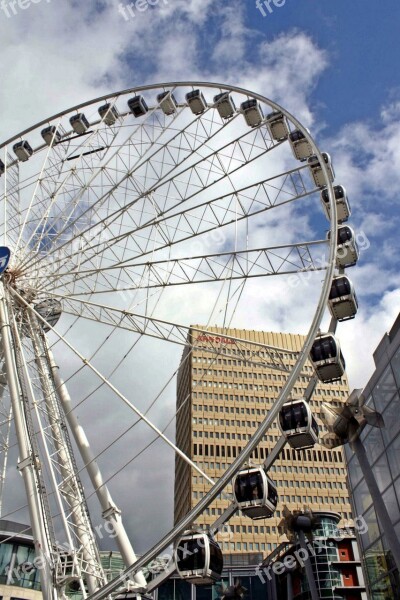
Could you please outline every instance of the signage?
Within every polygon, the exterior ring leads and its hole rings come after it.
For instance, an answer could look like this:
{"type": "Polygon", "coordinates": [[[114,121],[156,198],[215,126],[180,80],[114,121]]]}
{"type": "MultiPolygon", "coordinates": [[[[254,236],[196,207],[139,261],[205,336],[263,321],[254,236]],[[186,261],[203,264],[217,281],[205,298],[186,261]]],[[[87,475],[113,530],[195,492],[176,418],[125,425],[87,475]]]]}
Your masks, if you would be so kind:
{"type": "Polygon", "coordinates": [[[9,248],[4,246],[0,246],[0,275],[4,272],[8,265],[10,258],[10,253],[11,255],[9,248]]]}
{"type": "Polygon", "coordinates": [[[235,340],[223,337],[216,337],[205,335],[200,335],[197,337],[197,341],[200,342],[220,343],[225,344],[235,344],[235,340]]]}

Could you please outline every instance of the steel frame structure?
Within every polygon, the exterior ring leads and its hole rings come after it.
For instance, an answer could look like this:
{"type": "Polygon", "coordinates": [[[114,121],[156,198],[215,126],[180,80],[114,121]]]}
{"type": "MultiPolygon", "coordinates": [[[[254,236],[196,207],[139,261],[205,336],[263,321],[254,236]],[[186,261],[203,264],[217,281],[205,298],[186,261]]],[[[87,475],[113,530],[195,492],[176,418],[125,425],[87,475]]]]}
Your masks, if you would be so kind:
{"type": "MultiPolygon", "coordinates": [[[[334,194],[323,158],[312,137],[296,118],[267,98],[237,87],[201,82],[176,82],[134,88],[98,98],[58,114],[30,128],[0,145],[5,165],[3,203],[4,222],[0,234],[12,252],[12,262],[0,285],[0,321],[2,354],[20,455],[19,470],[23,476],[37,555],[43,559],[42,584],[44,600],[62,597],[68,581],[78,580],[83,596],[99,600],[124,589],[143,592],[155,588],[147,585],[140,570],[178,538],[230,482],[272,425],[302,370],[322,320],[336,266],[337,215],[334,194]],[[51,298],[61,300],[63,313],[119,329],[187,346],[189,326],[155,317],[149,307],[155,293],[156,305],[165,289],[185,285],[239,282],[232,298],[249,279],[322,270],[325,274],[318,302],[302,351],[290,354],[297,362],[289,373],[284,359],[289,350],[252,343],[252,353],[245,361],[286,372],[288,377],[276,402],[244,450],[216,483],[205,474],[63,335],[34,308],[38,302],[51,298]],[[68,390],[62,379],[44,330],[50,331],[74,353],[75,357],[213,486],[191,512],[138,561],[121,521],[121,514],[108,491],[84,433],[75,416],[68,390]],[[302,131],[320,162],[330,196],[330,238],[254,248],[248,248],[248,223],[302,200],[312,206],[312,196],[320,192],[311,183],[302,164],[273,173],[268,170],[245,185],[249,165],[256,170],[261,161],[280,155],[284,141],[272,140],[263,123],[253,128],[243,127],[238,110],[229,122],[221,119],[212,103],[200,115],[191,114],[186,103],[178,103],[175,113],[167,116],[156,102],[140,120],[131,124],[132,114],[120,109],[115,125],[109,126],[91,114],[89,130],[80,136],[71,131],[66,118],[73,113],[93,108],[102,100],[119,107],[128,94],[147,94],[162,89],[172,94],[198,87],[231,93],[243,99],[254,98],[271,110],[280,111],[291,126],[302,131]],[[126,568],[120,577],[107,584],[69,435],[69,426],[100,503],[103,517],[112,523],[126,568]],[[33,161],[23,165],[11,156],[7,147],[26,136],[34,138],[33,161]],[[235,240],[233,251],[214,252],[206,236],[220,230],[235,240]],[[59,546],[53,524],[55,504],[59,511],[69,546],[67,552],[59,546]],[[56,125],[62,140],[44,145],[38,136],[41,126],[56,125]],[[203,252],[172,256],[171,248],[185,248],[185,243],[205,239],[203,252]],[[114,305],[102,303],[105,296],[120,294],[114,305]],[[132,308],[126,308],[126,296],[140,298],[132,308]],[[144,314],[132,309],[144,303],[144,314]],[[246,235],[237,235],[242,224],[246,235]],[[49,472],[43,477],[44,461],[49,472]]],[[[240,352],[249,346],[247,341],[226,335],[240,352]]],[[[270,460],[275,460],[284,444],[282,439],[270,460]]],[[[208,350],[213,354],[220,353],[217,341],[208,350]]],[[[3,448],[6,452],[9,438],[3,436],[3,448]]],[[[233,505],[222,518],[233,515],[233,505]]],[[[310,397],[315,381],[306,390],[310,397]]],[[[207,327],[197,332],[207,335],[207,327]]]]}

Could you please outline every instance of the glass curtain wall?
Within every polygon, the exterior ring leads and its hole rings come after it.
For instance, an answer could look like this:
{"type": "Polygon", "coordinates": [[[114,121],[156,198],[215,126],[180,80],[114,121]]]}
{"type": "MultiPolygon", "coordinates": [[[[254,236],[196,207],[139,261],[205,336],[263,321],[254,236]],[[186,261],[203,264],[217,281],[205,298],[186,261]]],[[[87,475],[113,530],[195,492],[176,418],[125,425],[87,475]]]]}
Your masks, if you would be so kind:
{"type": "MultiPolygon", "coordinates": [[[[384,502],[386,506],[394,528],[400,538],[400,349],[399,347],[387,365],[378,381],[372,388],[366,404],[383,415],[385,427],[381,429],[366,427],[361,436],[370,463],[384,502]]],[[[371,594],[371,600],[400,600],[400,580],[398,571],[395,566],[383,532],[375,511],[357,459],[350,449],[346,448],[348,460],[348,474],[350,486],[353,492],[353,499],[356,517],[365,521],[360,538],[364,559],[365,568],[371,594]]]]}

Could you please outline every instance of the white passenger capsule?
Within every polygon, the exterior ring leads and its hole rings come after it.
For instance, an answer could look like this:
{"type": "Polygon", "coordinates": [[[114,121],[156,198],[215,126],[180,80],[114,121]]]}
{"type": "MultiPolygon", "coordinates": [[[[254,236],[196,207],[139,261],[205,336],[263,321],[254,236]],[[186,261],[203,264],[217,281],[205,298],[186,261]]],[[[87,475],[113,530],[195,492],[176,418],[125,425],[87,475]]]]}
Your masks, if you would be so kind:
{"type": "Polygon", "coordinates": [[[89,123],[86,117],[83,113],[79,113],[75,115],[74,115],[70,118],[70,122],[71,126],[75,133],[79,135],[81,135],[85,133],[89,128],[89,123]]]}
{"type": "Polygon", "coordinates": [[[18,159],[22,162],[24,162],[28,160],[32,155],[33,154],[33,150],[30,145],[26,140],[24,140],[17,143],[13,145],[13,150],[18,159]]]}
{"type": "Polygon", "coordinates": [[[289,134],[289,142],[291,146],[294,155],[298,160],[302,161],[306,160],[314,154],[314,151],[311,145],[303,133],[299,130],[295,130],[289,134]]]}
{"type": "Polygon", "coordinates": [[[337,338],[331,333],[318,335],[314,342],[310,352],[310,359],[315,370],[317,376],[322,382],[327,383],[340,380],[345,371],[345,361],[340,348],[340,344],[337,338]]]}
{"type": "Polygon", "coordinates": [[[50,147],[50,146],[55,145],[61,140],[61,136],[60,132],[58,132],[56,127],[54,126],[49,126],[45,128],[41,131],[41,133],[42,137],[47,145],[50,147]]]}
{"type": "Polygon", "coordinates": [[[275,111],[267,115],[266,120],[266,124],[269,132],[272,139],[279,141],[286,140],[289,135],[289,130],[284,114],[278,111],[275,111]]]}
{"type": "Polygon", "coordinates": [[[49,298],[33,306],[35,310],[47,323],[40,321],[40,324],[45,332],[51,331],[50,330],[49,324],[52,328],[56,325],[60,318],[62,311],[62,307],[60,301],[53,298],[49,298]]]}
{"type": "Polygon", "coordinates": [[[127,104],[129,108],[133,115],[137,118],[144,115],[149,111],[148,106],[143,96],[141,95],[137,95],[128,100],[127,104]]]}
{"type": "MultiPolygon", "coordinates": [[[[334,192],[337,211],[337,219],[339,223],[347,221],[351,214],[351,210],[348,198],[346,191],[344,187],[340,185],[333,187],[334,192]]],[[[328,189],[326,188],[321,191],[321,200],[324,211],[326,216],[329,221],[330,219],[330,213],[329,198],[328,189]]]]}
{"type": "Polygon", "coordinates": [[[251,99],[244,102],[240,105],[240,109],[243,114],[245,118],[246,123],[251,127],[255,127],[261,124],[264,118],[263,113],[261,107],[259,103],[256,99],[251,99]]]}
{"type": "Polygon", "coordinates": [[[232,482],[235,500],[239,509],[247,516],[253,519],[264,519],[272,516],[276,508],[278,501],[278,496],[276,487],[274,483],[267,474],[263,466],[247,467],[239,471],[232,482]]]}
{"type": "Polygon", "coordinates": [[[224,92],[215,96],[213,100],[214,101],[214,105],[217,110],[222,119],[227,119],[231,118],[234,114],[236,109],[235,104],[232,98],[228,92],[224,92]]]}
{"type": "Polygon", "coordinates": [[[220,579],[223,568],[223,561],[222,552],[217,542],[211,536],[204,532],[193,532],[189,531],[184,533],[180,539],[174,552],[174,556],[178,574],[182,578],[196,585],[209,585],[220,579]]]}
{"type": "Polygon", "coordinates": [[[187,103],[193,114],[198,115],[203,113],[207,109],[207,104],[204,96],[201,90],[197,89],[190,92],[186,94],[185,98],[187,103]]]}
{"type": "Polygon", "coordinates": [[[115,106],[113,106],[109,103],[107,103],[98,108],[98,112],[101,118],[106,125],[110,126],[114,125],[117,120],[119,116],[118,112],[115,106]]]}
{"type": "Polygon", "coordinates": [[[159,103],[162,110],[166,115],[171,115],[176,112],[177,107],[177,103],[175,98],[173,94],[169,91],[165,91],[157,95],[157,102],[159,103]]]}
{"type": "Polygon", "coordinates": [[[318,441],[319,429],[316,421],[312,414],[309,404],[304,400],[290,400],[284,404],[279,414],[279,426],[282,433],[292,448],[299,450],[313,447],[318,441]]]}
{"type": "Polygon", "coordinates": [[[344,275],[340,275],[333,279],[329,297],[328,306],[331,314],[339,321],[343,321],[354,318],[358,309],[358,302],[354,287],[350,279],[344,275]]]}
{"type": "MultiPolygon", "coordinates": [[[[324,174],[319,160],[317,156],[314,155],[308,158],[308,164],[312,178],[314,182],[317,187],[321,188],[327,185],[327,182],[324,174]]],[[[325,163],[328,174],[329,180],[333,183],[335,176],[331,159],[330,154],[323,152],[322,157],[325,163]]]]}
{"type": "MultiPolygon", "coordinates": [[[[337,242],[336,264],[338,268],[347,268],[353,266],[357,263],[359,256],[358,246],[356,240],[354,230],[350,227],[346,225],[338,227],[337,242]]],[[[327,239],[330,239],[330,230],[327,235],[327,239]]]]}

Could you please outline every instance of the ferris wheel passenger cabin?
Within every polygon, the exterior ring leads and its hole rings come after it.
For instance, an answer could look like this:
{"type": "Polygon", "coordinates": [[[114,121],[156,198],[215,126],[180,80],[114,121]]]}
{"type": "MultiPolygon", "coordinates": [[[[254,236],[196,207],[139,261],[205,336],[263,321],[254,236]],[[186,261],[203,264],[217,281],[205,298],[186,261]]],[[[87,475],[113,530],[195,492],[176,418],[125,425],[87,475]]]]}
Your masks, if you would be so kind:
{"type": "Polygon", "coordinates": [[[303,133],[299,130],[295,130],[289,134],[289,142],[291,146],[295,158],[301,161],[305,161],[315,153],[311,145],[303,133]]]}
{"type": "Polygon", "coordinates": [[[234,497],[238,507],[245,515],[253,519],[263,519],[271,517],[275,511],[278,501],[278,496],[277,489],[274,483],[267,474],[263,465],[251,467],[250,466],[240,470],[236,475],[233,482],[234,497]]]}
{"type": "Polygon", "coordinates": [[[187,103],[193,114],[198,115],[202,114],[207,108],[207,103],[203,94],[200,89],[196,89],[186,94],[185,98],[187,103]]]}
{"type": "Polygon", "coordinates": [[[282,433],[292,448],[299,450],[310,448],[314,446],[318,441],[319,431],[318,425],[312,414],[309,404],[304,400],[290,400],[284,404],[279,414],[279,426],[282,433]]]}
{"type": "Polygon", "coordinates": [[[98,112],[100,116],[103,121],[107,126],[111,126],[115,124],[119,116],[118,112],[115,106],[113,106],[109,103],[107,103],[98,108],[98,112]]]}
{"type": "Polygon", "coordinates": [[[266,120],[266,125],[272,139],[276,141],[282,141],[287,139],[289,135],[289,130],[284,115],[279,111],[275,111],[267,115],[266,120]]]}
{"type": "Polygon", "coordinates": [[[128,100],[127,104],[132,114],[137,118],[144,115],[149,111],[148,106],[143,96],[141,95],[137,95],[128,100]]]}
{"type": "Polygon", "coordinates": [[[28,160],[32,155],[33,154],[33,150],[29,143],[25,140],[23,140],[13,145],[13,150],[19,161],[24,162],[28,160]]]}
{"type": "Polygon", "coordinates": [[[337,338],[331,333],[318,335],[314,342],[310,352],[310,359],[315,370],[316,374],[321,382],[328,383],[340,380],[345,371],[345,361],[340,348],[340,344],[337,338]]]}
{"type": "Polygon", "coordinates": [[[45,142],[49,147],[56,144],[61,141],[61,136],[60,132],[58,132],[56,127],[54,126],[50,126],[45,128],[41,131],[41,135],[45,142]]]}
{"type": "Polygon", "coordinates": [[[194,532],[188,531],[183,534],[179,541],[175,550],[175,560],[177,571],[180,577],[196,585],[207,585],[212,584],[221,578],[223,567],[223,558],[221,549],[217,542],[206,532],[194,532]]]}
{"type": "Polygon", "coordinates": [[[228,92],[223,92],[213,97],[214,105],[222,119],[228,119],[232,117],[235,113],[236,109],[234,101],[231,96],[228,92]]]}
{"type": "Polygon", "coordinates": [[[74,115],[70,118],[70,122],[71,126],[75,133],[79,135],[83,135],[89,128],[89,123],[86,117],[83,113],[79,113],[75,115],[74,115]]]}
{"type": "MultiPolygon", "coordinates": [[[[354,231],[351,227],[345,225],[338,227],[337,238],[337,243],[336,264],[338,268],[347,268],[353,266],[357,263],[359,257],[359,253],[354,231]]],[[[330,230],[327,235],[327,239],[330,240],[330,230]]]]}
{"type": "MultiPolygon", "coordinates": [[[[340,224],[348,220],[351,215],[351,210],[348,198],[346,191],[344,187],[340,185],[333,187],[337,211],[337,219],[340,224]]],[[[329,221],[330,219],[330,213],[329,198],[328,189],[326,188],[321,191],[321,200],[324,211],[326,216],[329,221]]]]}
{"type": "Polygon", "coordinates": [[[0,160],[0,176],[4,174],[5,170],[5,165],[1,159],[0,160]]]}
{"type": "MultiPolygon", "coordinates": [[[[308,164],[312,178],[314,182],[317,187],[322,188],[327,185],[326,179],[322,169],[321,163],[316,155],[314,155],[308,158],[308,164]]],[[[335,175],[330,155],[326,152],[322,152],[322,157],[325,163],[328,173],[329,180],[332,182],[334,181],[335,175]]]]}
{"type": "Polygon", "coordinates": [[[251,127],[256,127],[262,123],[264,117],[262,109],[259,103],[256,99],[250,99],[240,104],[240,109],[243,114],[245,118],[246,123],[251,127]]]}
{"type": "Polygon", "coordinates": [[[35,310],[47,323],[40,322],[40,325],[46,333],[50,330],[49,324],[52,328],[56,325],[60,318],[62,311],[62,306],[60,301],[56,299],[52,298],[47,298],[47,299],[33,306],[35,310]]]}
{"type": "Polygon", "coordinates": [[[339,321],[343,321],[354,318],[358,309],[358,302],[354,287],[350,279],[344,275],[340,275],[333,279],[329,297],[328,305],[331,315],[339,321]]]}
{"type": "Polygon", "coordinates": [[[169,91],[165,91],[157,95],[157,101],[165,115],[169,116],[176,112],[177,106],[177,102],[173,94],[169,91]]]}

